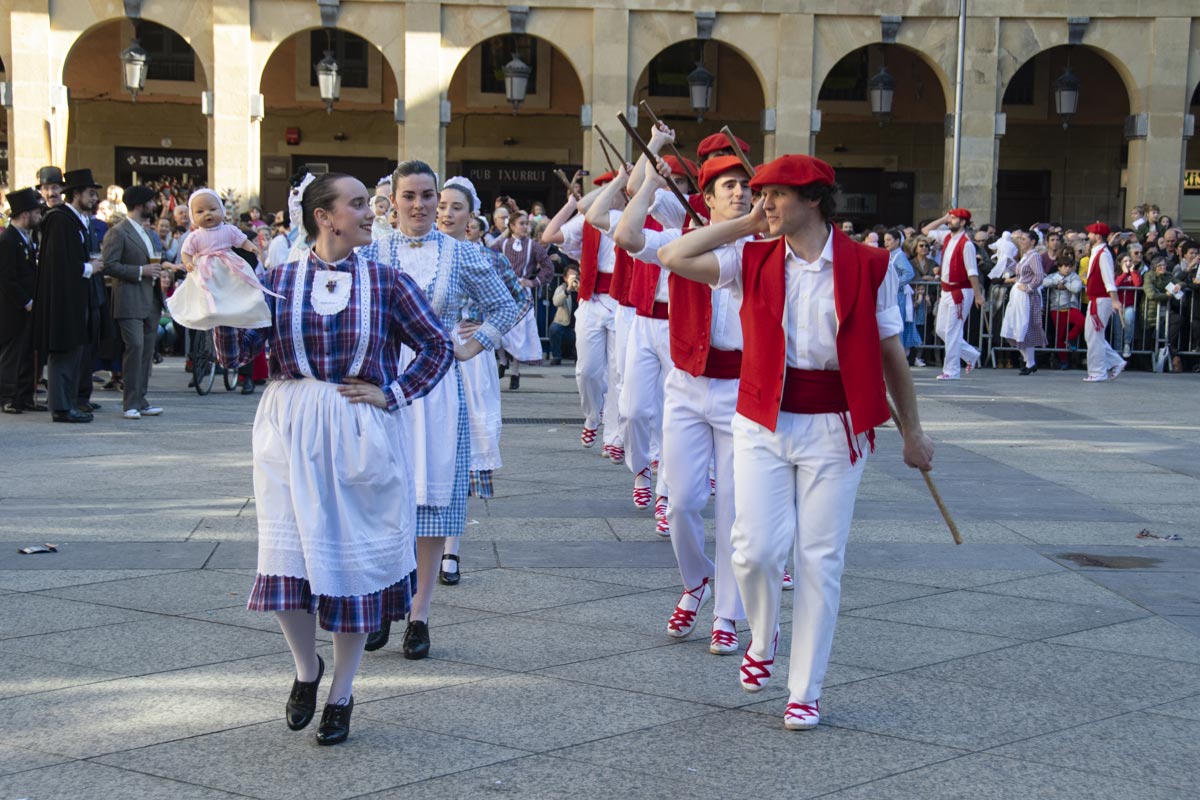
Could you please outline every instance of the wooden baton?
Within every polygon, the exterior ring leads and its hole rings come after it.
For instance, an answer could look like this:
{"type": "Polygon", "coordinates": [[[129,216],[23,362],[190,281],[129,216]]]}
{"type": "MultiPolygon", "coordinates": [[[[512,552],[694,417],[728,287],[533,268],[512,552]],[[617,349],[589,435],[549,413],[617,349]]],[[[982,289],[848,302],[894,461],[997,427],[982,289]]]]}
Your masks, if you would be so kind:
{"type": "Polygon", "coordinates": [[[609,149],[611,149],[618,163],[624,163],[624,159],[621,157],[620,153],[611,142],[598,125],[593,125],[599,137],[602,152],[611,172],[615,175],[617,171],[617,167],[609,155],[609,149]]]}
{"type": "Polygon", "coordinates": [[[755,169],[743,150],[740,146],[737,139],[728,126],[723,126],[720,132],[724,135],[750,177],[754,177],[756,173],[755,169]]]}
{"type": "MultiPolygon", "coordinates": [[[[693,191],[697,194],[702,194],[702,190],[699,186],[698,177],[694,175],[691,169],[688,165],[688,161],[684,158],[673,142],[669,142],[669,146],[672,152],[682,165],[692,187],[693,191]]],[[[646,111],[651,120],[653,125],[657,126],[660,121],[646,101],[642,100],[640,104],[646,111]]]]}
{"type": "MultiPolygon", "coordinates": [[[[961,545],[963,541],[956,524],[949,511],[942,499],[929,471],[919,470],[933,499],[950,531],[956,545],[961,545]]],[[[889,411],[899,433],[903,436],[903,427],[897,411],[890,398],[888,398],[889,411]]]]}
{"type": "MultiPolygon", "coordinates": [[[[617,118],[624,128],[637,149],[649,160],[651,170],[657,167],[657,156],[651,152],[636,130],[630,124],[623,113],[618,113],[617,118]]],[[[667,180],[666,185],[690,216],[697,227],[704,227],[707,223],[690,204],[687,199],[673,181],[667,180]]]]}

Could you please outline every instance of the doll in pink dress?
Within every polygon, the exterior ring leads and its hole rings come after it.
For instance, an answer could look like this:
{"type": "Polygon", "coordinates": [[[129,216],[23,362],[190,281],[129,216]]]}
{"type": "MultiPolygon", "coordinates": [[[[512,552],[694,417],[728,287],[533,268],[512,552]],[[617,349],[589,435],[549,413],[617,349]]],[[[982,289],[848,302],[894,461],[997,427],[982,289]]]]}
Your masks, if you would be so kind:
{"type": "Polygon", "coordinates": [[[167,303],[174,320],[187,328],[208,330],[218,325],[243,328],[270,327],[271,315],[263,294],[272,294],[262,286],[250,265],[232,250],[239,248],[261,257],[261,249],[236,227],[224,222],[225,208],[220,196],[214,190],[204,188],[194,191],[189,200],[189,207],[195,228],[187,234],[181,250],[181,261],[189,273],[187,279],[167,303]]]}

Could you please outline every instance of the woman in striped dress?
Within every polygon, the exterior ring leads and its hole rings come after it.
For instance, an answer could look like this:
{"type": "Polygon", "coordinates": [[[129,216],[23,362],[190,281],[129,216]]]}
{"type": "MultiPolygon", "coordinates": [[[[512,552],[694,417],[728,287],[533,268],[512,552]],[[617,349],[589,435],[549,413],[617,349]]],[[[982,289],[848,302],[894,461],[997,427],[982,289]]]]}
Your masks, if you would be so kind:
{"type": "MultiPolygon", "coordinates": [[[[419,284],[446,329],[453,329],[461,318],[463,305],[470,300],[482,310],[482,321],[471,337],[455,347],[456,360],[466,361],[485,350],[495,350],[505,332],[516,323],[518,309],[509,292],[478,246],[446,236],[435,228],[438,189],[433,169],[422,161],[402,161],[393,174],[393,205],[397,213],[397,232],[360,250],[362,256],[397,268],[419,284]]],[[[404,656],[413,660],[427,657],[430,647],[428,617],[446,536],[461,536],[465,527],[470,456],[469,423],[460,371],[456,364],[425,398],[413,404],[413,450],[417,500],[417,587],[403,641],[404,656]]],[[[386,623],[366,644],[368,650],[380,649],[388,640],[390,625],[386,623]]]]}
{"type": "Polygon", "coordinates": [[[1014,276],[1006,281],[1015,284],[1010,294],[1002,332],[1021,353],[1025,364],[1018,374],[1027,375],[1036,373],[1035,348],[1046,346],[1040,288],[1045,275],[1041,256],[1037,250],[1038,239],[1035,233],[1028,231],[1015,231],[1012,236],[1019,250],[1019,259],[1014,276]],[[1012,323],[1009,310],[1016,312],[1015,317],[1025,316],[1025,327],[1012,323]],[[1024,307],[1027,303],[1028,313],[1024,314],[1024,307]]]}
{"type": "Polygon", "coordinates": [[[253,430],[254,480],[259,533],[257,574],[249,602],[251,610],[275,612],[296,664],[296,676],[286,708],[286,722],[293,731],[306,727],[315,713],[316,693],[325,667],[314,642],[316,623],[333,633],[334,668],[327,702],[317,736],[318,744],[336,744],[347,738],[353,701],[352,684],[368,633],[404,616],[409,608],[416,505],[409,445],[400,410],[430,391],[451,366],[453,349],[448,334],[419,288],[408,276],[355,254],[352,248],[369,243],[373,216],[365,186],[353,178],[329,172],[301,190],[303,226],[314,244],[301,258],[266,272],[272,327],[248,330],[218,327],[213,334],[218,357],[227,368],[247,364],[269,344],[270,383],[258,407],[253,430]],[[405,369],[398,372],[402,346],[415,354],[405,369]]]}

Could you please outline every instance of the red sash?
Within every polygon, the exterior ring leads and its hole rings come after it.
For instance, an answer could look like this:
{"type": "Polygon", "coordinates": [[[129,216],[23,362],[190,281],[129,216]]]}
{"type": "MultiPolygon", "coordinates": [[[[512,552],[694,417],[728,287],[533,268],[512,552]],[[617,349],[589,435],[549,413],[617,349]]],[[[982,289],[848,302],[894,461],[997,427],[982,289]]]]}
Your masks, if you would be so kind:
{"type": "MultiPolygon", "coordinates": [[[[833,413],[839,415],[846,435],[851,465],[855,464],[862,454],[850,429],[850,422],[847,416],[849,406],[841,373],[837,370],[807,370],[788,367],[786,371],[781,401],[781,411],[800,414],[820,414],[833,413]]],[[[874,452],[874,428],[866,432],[870,451],[874,452]]]]}
{"type": "Polygon", "coordinates": [[[972,288],[965,269],[964,252],[967,237],[964,233],[949,255],[948,262],[945,267],[941,284],[941,291],[950,293],[957,307],[958,318],[963,320],[963,298],[962,289],[972,288]]]}

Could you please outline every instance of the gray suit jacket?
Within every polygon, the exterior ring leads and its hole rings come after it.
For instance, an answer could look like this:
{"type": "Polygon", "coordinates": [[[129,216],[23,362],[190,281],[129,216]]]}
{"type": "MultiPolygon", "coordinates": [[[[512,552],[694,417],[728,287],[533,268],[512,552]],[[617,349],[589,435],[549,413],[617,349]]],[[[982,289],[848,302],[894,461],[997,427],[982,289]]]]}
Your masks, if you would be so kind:
{"type": "Polygon", "coordinates": [[[114,319],[143,319],[161,314],[162,304],[161,289],[158,283],[148,276],[139,279],[139,268],[149,264],[149,257],[142,239],[132,225],[137,224],[127,218],[110,229],[105,236],[102,245],[102,255],[105,266],[104,275],[114,278],[112,315],[114,319]]]}

